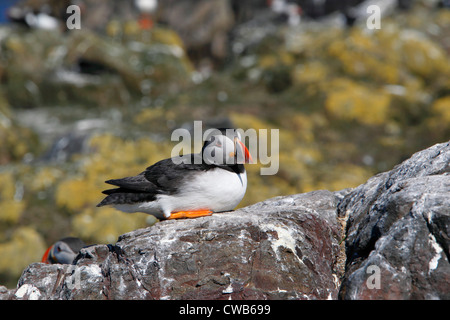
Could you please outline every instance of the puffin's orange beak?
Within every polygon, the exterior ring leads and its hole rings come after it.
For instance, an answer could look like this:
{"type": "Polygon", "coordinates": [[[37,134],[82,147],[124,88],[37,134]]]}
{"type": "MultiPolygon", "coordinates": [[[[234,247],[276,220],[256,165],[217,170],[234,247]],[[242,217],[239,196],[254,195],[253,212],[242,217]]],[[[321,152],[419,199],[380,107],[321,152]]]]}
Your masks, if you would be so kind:
{"type": "Polygon", "coordinates": [[[238,142],[242,149],[244,153],[245,159],[245,163],[253,163],[253,160],[251,155],[249,151],[245,145],[238,139],[235,140],[238,142]]]}
{"type": "Polygon", "coordinates": [[[44,263],[49,264],[49,259],[48,261],[49,255],[50,250],[53,248],[53,245],[49,247],[45,252],[42,258],[41,262],[44,263]]]}

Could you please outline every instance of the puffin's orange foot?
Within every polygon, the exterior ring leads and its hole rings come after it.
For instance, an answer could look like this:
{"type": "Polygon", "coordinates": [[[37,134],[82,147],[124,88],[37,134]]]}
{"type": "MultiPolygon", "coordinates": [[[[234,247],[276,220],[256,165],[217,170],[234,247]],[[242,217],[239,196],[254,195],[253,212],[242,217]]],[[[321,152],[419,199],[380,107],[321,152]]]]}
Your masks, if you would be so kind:
{"type": "Polygon", "coordinates": [[[208,210],[199,210],[197,211],[180,211],[171,213],[170,217],[167,219],[174,219],[191,218],[195,218],[203,216],[208,216],[212,215],[212,211],[208,210]]]}

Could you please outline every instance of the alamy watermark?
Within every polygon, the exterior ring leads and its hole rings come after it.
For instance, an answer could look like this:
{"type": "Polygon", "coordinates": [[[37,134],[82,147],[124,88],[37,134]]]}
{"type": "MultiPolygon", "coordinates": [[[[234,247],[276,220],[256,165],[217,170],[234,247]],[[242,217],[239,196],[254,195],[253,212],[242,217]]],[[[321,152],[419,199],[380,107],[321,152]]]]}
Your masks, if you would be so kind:
{"type": "Polygon", "coordinates": [[[381,10],[379,6],[377,5],[370,5],[367,7],[366,14],[370,14],[366,21],[366,25],[369,30],[377,29],[381,29],[381,10]]]}
{"type": "Polygon", "coordinates": [[[237,137],[242,144],[248,144],[245,148],[249,154],[245,154],[239,151],[235,144],[221,145],[222,149],[222,153],[215,152],[215,150],[205,148],[202,152],[202,158],[187,158],[182,156],[190,153],[194,150],[199,153],[204,142],[216,134],[223,134],[217,129],[208,129],[203,131],[202,121],[194,121],[193,133],[186,129],[181,128],[174,130],[171,136],[171,140],[180,142],[174,146],[171,153],[172,161],[179,164],[194,161],[194,164],[199,164],[203,161],[208,163],[231,164],[237,160],[237,163],[245,163],[246,157],[250,156],[254,164],[259,163],[263,165],[260,169],[260,175],[273,175],[277,173],[279,169],[279,129],[259,129],[258,131],[254,129],[227,129],[225,134],[231,143],[237,137]],[[223,155],[231,155],[234,157],[228,157],[223,155]]]}
{"type": "MultiPolygon", "coordinates": [[[[366,21],[366,25],[369,30],[377,29],[381,29],[381,9],[379,5],[368,5],[365,12],[369,15],[366,21]]],[[[76,29],[81,29],[81,8],[77,5],[69,5],[66,10],[66,13],[71,15],[66,19],[66,25],[67,29],[71,30],[76,29]]]]}
{"type": "Polygon", "coordinates": [[[75,5],[71,5],[67,7],[66,12],[66,13],[71,15],[66,19],[66,25],[67,29],[71,30],[76,29],[81,29],[81,11],[79,6],[75,5]]]}
{"type": "Polygon", "coordinates": [[[370,274],[366,281],[366,285],[368,289],[380,289],[381,287],[381,272],[380,267],[379,267],[375,265],[369,265],[366,269],[366,274],[370,274]]]}

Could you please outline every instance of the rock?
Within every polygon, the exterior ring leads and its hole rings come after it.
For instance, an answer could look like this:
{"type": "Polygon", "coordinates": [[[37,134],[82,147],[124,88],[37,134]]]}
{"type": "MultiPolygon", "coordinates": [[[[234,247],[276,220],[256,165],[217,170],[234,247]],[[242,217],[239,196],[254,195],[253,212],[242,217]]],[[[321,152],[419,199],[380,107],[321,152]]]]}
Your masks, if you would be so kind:
{"type": "Polygon", "coordinates": [[[309,193],[275,198],[231,212],[215,214],[209,217],[187,220],[163,221],[149,228],[139,229],[120,236],[116,245],[97,245],[83,248],[72,266],[32,264],[23,273],[12,299],[145,299],[336,299],[339,287],[337,259],[339,255],[340,227],[335,214],[339,195],[328,191],[318,191],[309,193]]]}
{"type": "Polygon", "coordinates": [[[345,275],[340,292],[340,298],[345,299],[450,299],[450,266],[449,262],[450,226],[450,143],[441,143],[417,153],[390,171],[377,175],[347,194],[338,207],[339,216],[348,216],[346,235],[346,250],[347,258],[345,275]]]}
{"type": "Polygon", "coordinates": [[[0,300],[8,300],[12,299],[13,293],[14,290],[8,290],[7,287],[3,286],[0,286],[0,300]]]}

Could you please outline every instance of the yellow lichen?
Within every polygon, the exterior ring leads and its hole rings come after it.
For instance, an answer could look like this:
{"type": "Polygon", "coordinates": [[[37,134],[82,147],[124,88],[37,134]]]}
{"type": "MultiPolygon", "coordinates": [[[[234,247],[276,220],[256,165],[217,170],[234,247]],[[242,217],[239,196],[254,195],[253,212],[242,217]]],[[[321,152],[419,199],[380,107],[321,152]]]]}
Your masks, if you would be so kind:
{"type": "Polygon", "coordinates": [[[62,170],[56,168],[48,167],[43,167],[38,169],[36,173],[33,174],[32,179],[30,179],[29,184],[31,191],[36,192],[45,190],[55,185],[56,181],[61,178],[63,174],[62,170]]]}
{"type": "Polygon", "coordinates": [[[93,242],[104,243],[114,243],[121,234],[132,231],[138,228],[147,226],[146,221],[147,215],[143,214],[127,214],[114,209],[106,207],[96,208],[91,207],[84,210],[75,216],[72,221],[73,225],[73,233],[84,239],[88,239],[93,242]]]}
{"type": "Polygon", "coordinates": [[[0,221],[7,223],[13,223],[17,222],[21,215],[26,205],[21,201],[23,199],[15,199],[16,191],[16,185],[14,175],[10,172],[4,172],[0,174],[0,221]]]}
{"type": "Polygon", "coordinates": [[[320,189],[326,189],[332,191],[336,191],[341,190],[347,188],[355,187],[361,184],[361,181],[366,181],[373,175],[372,171],[362,167],[350,164],[338,164],[332,167],[327,168],[326,173],[321,177],[322,179],[315,185],[315,190],[320,189]]]}
{"type": "Polygon", "coordinates": [[[15,276],[19,276],[24,268],[29,264],[35,262],[39,262],[45,250],[45,244],[41,235],[31,227],[25,226],[24,227],[20,227],[14,231],[11,237],[8,241],[0,243],[0,262],[0,273],[7,273],[15,276]]]}
{"type": "Polygon", "coordinates": [[[370,125],[380,125],[387,119],[390,102],[390,96],[382,91],[380,90],[372,90],[352,81],[345,79],[337,79],[332,82],[325,104],[326,109],[334,117],[345,120],[355,120],[362,123],[370,125]]]}
{"type": "Polygon", "coordinates": [[[449,127],[450,125],[450,96],[446,96],[439,99],[434,102],[431,108],[431,110],[434,115],[442,125],[449,127]]]}

